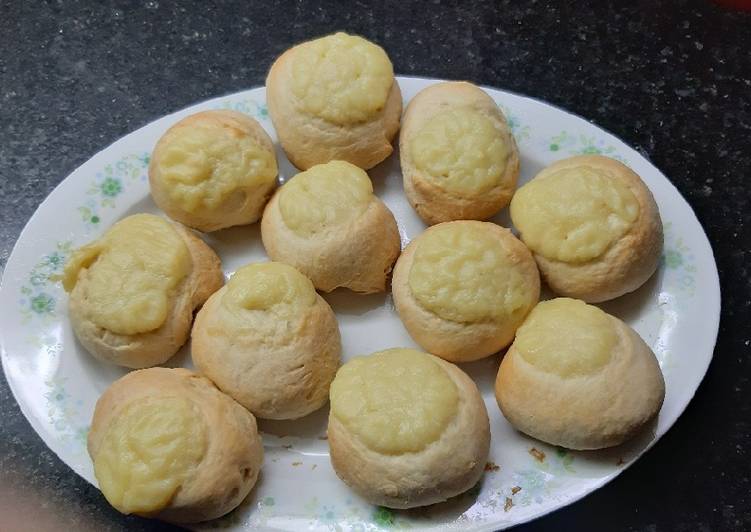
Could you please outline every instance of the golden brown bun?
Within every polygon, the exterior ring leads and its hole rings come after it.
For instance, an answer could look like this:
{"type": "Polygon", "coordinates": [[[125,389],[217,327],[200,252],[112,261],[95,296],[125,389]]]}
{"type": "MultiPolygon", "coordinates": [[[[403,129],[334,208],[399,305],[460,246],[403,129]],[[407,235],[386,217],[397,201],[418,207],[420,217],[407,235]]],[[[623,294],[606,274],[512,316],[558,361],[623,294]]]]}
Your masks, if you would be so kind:
{"type": "Polygon", "coordinates": [[[624,182],[637,199],[639,206],[639,215],[628,232],[599,257],[584,263],[570,263],[547,258],[538,253],[534,253],[540,271],[548,286],[558,295],[575,298],[592,303],[607,301],[638,289],[653,275],[659,264],[663,246],[663,229],[658,207],[651,192],[638,175],[625,165],[616,160],[601,155],[573,157],[559,161],[544,169],[536,178],[552,171],[569,167],[586,166],[605,169],[624,182]]]}
{"type": "Polygon", "coordinates": [[[98,400],[88,436],[88,453],[95,461],[111,423],[134,401],[145,398],[177,397],[189,400],[202,415],[208,440],[205,455],[196,469],[192,470],[167,507],[160,511],[145,516],[177,523],[192,523],[220,517],[238,506],[254,486],[263,461],[263,447],[253,415],[213,386],[208,380],[185,369],[153,368],[132,372],[113,383],[98,400]]]}
{"type": "Polygon", "coordinates": [[[366,446],[356,437],[334,416],[329,416],[328,439],[332,464],[338,476],[355,491],[370,503],[391,508],[405,509],[437,503],[462,493],[475,485],[482,475],[487,459],[490,441],[490,429],[486,407],[474,381],[455,365],[433,357],[457,386],[459,393],[459,405],[458,412],[439,438],[420,451],[394,455],[383,454],[366,446]]]}
{"type": "Polygon", "coordinates": [[[595,373],[565,377],[541,370],[525,360],[513,343],[503,358],[496,380],[495,391],[498,404],[507,420],[517,429],[533,437],[553,445],[580,450],[598,449],[617,445],[631,438],[659,413],[664,398],[665,386],[661,370],[653,352],[633,329],[614,316],[607,315],[616,329],[618,341],[608,364],[595,373]]]}
{"type": "Polygon", "coordinates": [[[504,115],[490,96],[477,86],[466,82],[443,82],[428,87],[422,90],[410,101],[405,112],[400,139],[400,154],[405,193],[410,203],[422,219],[429,225],[447,221],[463,219],[483,220],[491,217],[508,204],[514,192],[519,172],[519,152],[504,115]],[[468,106],[490,119],[510,149],[505,169],[498,184],[489,190],[474,194],[454,192],[437,185],[414,165],[409,144],[413,137],[436,113],[459,106],[468,106]]]}
{"type": "Polygon", "coordinates": [[[192,356],[196,367],[219,387],[258,417],[270,419],[294,419],[307,415],[324,405],[328,399],[329,386],[337,370],[341,351],[341,341],[336,317],[326,301],[316,294],[316,304],[291,319],[282,319],[270,313],[260,318],[264,323],[244,324],[243,328],[234,326],[231,321],[223,319],[221,300],[227,290],[225,286],[210,297],[197,316],[192,334],[192,356]]]}
{"type": "Polygon", "coordinates": [[[401,254],[395,266],[392,281],[392,291],[395,307],[405,327],[413,339],[427,351],[451,362],[466,362],[492,355],[508,345],[513,339],[515,331],[529,311],[539,299],[540,287],[539,273],[529,250],[507,229],[488,222],[472,221],[454,221],[436,225],[427,229],[422,235],[448,224],[471,224],[479,230],[491,232],[513,261],[527,283],[529,294],[527,308],[519,315],[502,323],[487,321],[465,323],[448,320],[423,307],[413,295],[409,285],[409,276],[421,235],[412,241],[401,254]]]}
{"type": "Polygon", "coordinates": [[[296,167],[302,170],[333,160],[343,160],[367,170],[387,158],[393,151],[392,141],[399,129],[402,107],[402,99],[399,86],[395,78],[383,109],[370,120],[344,126],[332,123],[302,111],[290,89],[291,69],[291,58],[299,48],[308,43],[302,43],[284,52],[273,64],[266,79],[266,90],[268,110],[281,144],[289,160],[296,167]]]}
{"type": "Polygon", "coordinates": [[[87,283],[88,269],[81,270],[76,284],[69,297],[69,317],[76,336],[86,350],[100,360],[131,368],[143,368],[162,364],[172,357],[188,339],[195,309],[201,306],[209,296],[223,285],[224,280],[220,259],[212,249],[189,230],[178,224],[172,224],[187,245],[192,261],[192,267],[190,273],[178,286],[172,301],[171,310],[164,324],[156,330],[145,333],[131,335],[117,334],[98,326],[87,317],[87,283]]]}
{"type": "Polygon", "coordinates": [[[329,231],[308,237],[299,235],[287,226],[282,216],[279,205],[279,195],[283,187],[272,198],[265,209],[261,224],[262,240],[267,253],[272,260],[289,264],[311,279],[316,289],[327,293],[341,286],[360,293],[373,293],[385,291],[388,276],[401,249],[401,243],[396,221],[392,213],[380,199],[373,195],[364,213],[352,223],[338,226],[329,231]]]}
{"type": "Polygon", "coordinates": [[[277,185],[276,177],[250,187],[238,185],[223,201],[214,208],[204,207],[191,211],[187,210],[170,196],[170,184],[164,181],[160,169],[160,163],[164,157],[166,149],[178,131],[200,125],[221,132],[229,132],[234,138],[248,138],[272,157],[276,168],[274,146],[269,136],[257,121],[242,113],[229,110],[212,110],[197,113],[184,118],[171,127],[159,140],[154,149],[149,167],[149,178],[151,195],[158,207],[174,220],[200,231],[209,232],[228,227],[253,223],[259,219],[264,207],[277,185]]]}

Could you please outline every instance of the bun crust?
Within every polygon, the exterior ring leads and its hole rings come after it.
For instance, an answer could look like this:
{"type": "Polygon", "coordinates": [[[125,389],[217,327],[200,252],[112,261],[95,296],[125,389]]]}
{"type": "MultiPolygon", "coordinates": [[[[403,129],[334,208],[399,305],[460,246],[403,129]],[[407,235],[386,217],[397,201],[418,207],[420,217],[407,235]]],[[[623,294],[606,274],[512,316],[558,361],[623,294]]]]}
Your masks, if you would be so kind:
{"type": "Polygon", "coordinates": [[[339,287],[345,287],[358,293],[376,293],[385,291],[388,276],[401,249],[401,243],[398,228],[393,214],[379,198],[373,196],[362,214],[354,221],[311,236],[302,236],[288,227],[280,210],[280,196],[284,186],[272,198],[265,210],[261,225],[262,240],[267,253],[272,260],[292,265],[311,280],[318,291],[329,292],[339,287]]]}
{"type": "Polygon", "coordinates": [[[238,506],[254,486],[263,460],[263,447],[253,415],[214,387],[208,380],[185,369],[153,368],[132,372],[113,383],[98,400],[88,436],[88,453],[95,462],[110,426],[133,401],[148,398],[155,400],[178,397],[189,401],[202,415],[208,440],[204,457],[196,469],[192,470],[165,509],[143,515],[177,523],[192,523],[220,517],[238,506]]]}
{"type": "MultiPolygon", "coordinates": [[[[200,231],[209,232],[228,227],[256,222],[261,216],[264,207],[276,186],[276,157],[274,147],[270,137],[257,121],[242,113],[229,110],[213,110],[196,113],[181,120],[171,127],[159,140],[153,152],[149,168],[149,178],[151,194],[158,207],[174,220],[200,231]],[[233,139],[246,139],[264,154],[272,164],[264,171],[269,174],[257,179],[258,182],[250,186],[237,182],[224,193],[220,201],[210,207],[205,205],[189,210],[172,196],[173,185],[162,175],[161,164],[168,156],[168,149],[177,136],[188,129],[200,127],[214,131],[216,136],[225,135],[233,139]]],[[[241,149],[236,146],[228,153],[224,153],[223,166],[232,165],[231,158],[241,149]]],[[[208,197],[217,189],[216,185],[204,190],[204,197],[208,197]]],[[[235,175],[234,179],[242,179],[241,175],[235,175]]]]}
{"type": "Polygon", "coordinates": [[[490,441],[489,422],[485,405],[475,383],[461,369],[436,357],[432,357],[444,369],[459,390],[459,405],[456,415],[439,438],[420,451],[393,455],[384,454],[367,447],[334,416],[329,417],[328,434],[332,464],[338,476],[355,491],[371,503],[391,508],[405,509],[437,503],[462,493],[475,485],[482,475],[487,459],[490,441]]]}
{"type": "Polygon", "coordinates": [[[343,160],[367,170],[384,160],[393,152],[392,142],[399,129],[402,107],[402,99],[398,82],[394,79],[383,108],[367,121],[344,125],[335,124],[305,112],[290,89],[292,76],[293,57],[300,49],[310,43],[302,43],[284,52],[273,64],[266,79],[266,90],[269,113],[282,146],[288,158],[294,166],[302,170],[334,160],[343,160]]]}
{"type": "Polygon", "coordinates": [[[76,284],[69,296],[69,316],[76,336],[86,350],[98,359],[121,366],[137,369],[159,365],[170,359],[188,339],[195,309],[201,306],[209,296],[223,285],[224,279],[220,259],[210,247],[189,230],[178,224],[173,224],[174,228],[182,238],[187,246],[192,262],[191,272],[178,286],[172,299],[169,313],[163,325],[155,330],[144,333],[130,335],[114,333],[97,325],[87,317],[89,304],[87,300],[88,269],[81,270],[76,284]]]}
{"type": "Polygon", "coordinates": [[[325,300],[316,294],[315,304],[290,320],[281,320],[272,315],[264,317],[264,324],[239,330],[222,317],[221,301],[227,290],[225,286],[212,296],[197,315],[192,335],[192,356],[196,367],[219,387],[258,417],[270,419],[294,419],[307,415],[324,405],[328,399],[329,386],[338,368],[341,350],[340,335],[335,315],[325,300]]]}
{"type": "MultiPolygon", "coordinates": [[[[657,205],[651,192],[636,173],[618,161],[604,156],[576,156],[556,162],[539,173],[535,180],[558,170],[583,166],[605,170],[625,184],[637,200],[640,212],[628,232],[610,246],[605,253],[589,261],[581,263],[567,262],[548,258],[539,253],[533,253],[541,273],[550,288],[558,295],[575,298],[591,303],[606,301],[634,291],[644,284],[654,273],[659,265],[663,244],[663,226],[657,205]]],[[[520,237],[524,240],[523,230],[520,237]]]]}
{"type": "Polygon", "coordinates": [[[406,247],[395,265],[392,283],[392,291],[395,307],[405,327],[413,339],[427,351],[451,362],[465,362],[479,359],[494,354],[512,342],[515,331],[529,311],[539,299],[540,281],[536,265],[528,249],[507,229],[488,222],[470,221],[457,221],[437,225],[429,228],[406,247]],[[518,317],[500,323],[492,321],[461,322],[445,319],[421,305],[412,292],[409,283],[409,276],[415,257],[415,253],[422,236],[448,224],[470,224],[478,230],[489,232],[511,258],[515,268],[526,282],[528,292],[526,308],[518,317]]]}
{"type": "Polygon", "coordinates": [[[501,410],[510,423],[518,430],[547,443],[575,450],[590,450],[615,446],[631,438],[659,413],[664,398],[665,386],[661,370],[653,352],[633,329],[617,318],[606,314],[615,329],[618,339],[608,364],[592,374],[564,376],[542,370],[531,364],[519,353],[515,342],[508,350],[501,363],[495,385],[496,398],[501,410]]]}
{"type": "Polygon", "coordinates": [[[422,90],[411,100],[405,112],[400,139],[400,154],[405,193],[410,203],[424,222],[431,225],[443,222],[462,219],[483,220],[490,218],[509,203],[516,187],[520,165],[518,148],[503,113],[492,99],[479,87],[467,82],[445,82],[429,86],[422,90]],[[469,107],[490,120],[497,131],[497,135],[506,143],[509,151],[505,166],[496,185],[488,190],[459,192],[449,190],[436,184],[435,180],[417,167],[412,157],[410,142],[431,119],[441,112],[458,107],[469,107]]]}

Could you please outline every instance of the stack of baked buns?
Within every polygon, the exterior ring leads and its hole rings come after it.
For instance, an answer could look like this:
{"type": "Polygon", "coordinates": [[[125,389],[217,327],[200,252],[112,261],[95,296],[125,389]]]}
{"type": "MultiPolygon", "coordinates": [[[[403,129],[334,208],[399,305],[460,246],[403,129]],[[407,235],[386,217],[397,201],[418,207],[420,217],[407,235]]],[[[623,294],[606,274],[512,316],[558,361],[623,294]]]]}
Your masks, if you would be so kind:
{"type": "Polygon", "coordinates": [[[136,370],[115,382],[98,400],[87,445],[103,495],[118,511],[183,523],[216,518],[235,508],[250,493],[262,466],[263,448],[255,418],[295,420],[322,408],[330,399],[328,434],[332,466],[340,478],[368,502],[397,509],[434,504],[466,491],[479,480],[488,457],[491,433],[486,406],[476,385],[457,364],[504,352],[494,391],[502,413],[515,428],[538,440],[573,449],[598,449],[623,443],[657,416],[665,394],[664,381],[653,351],[627,324],[592,305],[638,289],[656,270],[662,247],[662,223],[652,194],[637,174],[618,161],[601,156],[574,157],[555,162],[517,190],[520,154],[503,112],[481,88],[466,82],[439,83],[422,90],[407,106],[399,142],[405,197],[429,227],[403,250],[394,214],[375,194],[367,170],[390,156],[401,121],[402,97],[385,50],[361,37],[338,33],[289,48],[271,67],[266,84],[269,112],[284,153],[302,171],[277,188],[278,167],[272,139],[254,119],[233,111],[205,111],[176,122],[156,143],[149,169],[150,194],[167,217],[140,213],[120,220],[99,238],[74,252],[64,271],[71,324],[82,346],[98,359],[136,370]],[[384,292],[390,279],[394,305],[408,333],[423,350],[396,348],[364,356],[343,352],[336,315],[318,291],[384,292]],[[243,265],[225,283],[220,259],[192,229],[206,232],[260,221],[263,244],[271,261],[243,265]],[[159,368],[190,338],[195,370],[159,368]],[[508,205],[518,234],[487,220],[508,205]],[[540,302],[541,278],[559,298],[540,302]]]}

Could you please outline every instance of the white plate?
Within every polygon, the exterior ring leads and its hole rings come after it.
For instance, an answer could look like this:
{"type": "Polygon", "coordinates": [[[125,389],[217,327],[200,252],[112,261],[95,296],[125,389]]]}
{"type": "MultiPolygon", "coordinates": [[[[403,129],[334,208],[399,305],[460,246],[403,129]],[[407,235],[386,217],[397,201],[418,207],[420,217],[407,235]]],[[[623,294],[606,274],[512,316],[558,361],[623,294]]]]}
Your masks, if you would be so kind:
{"type": "MultiPolygon", "coordinates": [[[[492,442],[487,472],[478,487],[452,501],[424,509],[396,512],[371,506],[349,491],[336,477],[330,465],[324,437],[327,407],[298,422],[261,422],[267,454],[259,484],[237,511],[199,528],[342,529],[369,530],[392,527],[490,530],[518,524],[572,502],[610,481],[654,443],[677,419],[695,392],[711,360],[718,327],[720,304],[718,276],[710,245],[692,210],[669,181],[646,159],[618,139],[582,119],[539,101],[493,89],[486,89],[507,114],[522,154],[522,183],[553,161],[575,154],[600,153],[622,160],[642,176],[657,200],[665,226],[665,255],[658,273],[638,291],[601,306],[630,323],[655,350],[664,373],[668,392],[657,423],[633,442],[604,452],[570,452],[543,444],[515,432],[500,414],[491,389],[498,365],[498,356],[462,366],[474,377],[483,392],[491,419],[492,442]]],[[[266,109],[263,87],[205,102],[157,120],[109,146],[72,173],[43,202],[24,229],[8,261],[0,294],[0,315],[3,369],[21,409],[47,445],[82,477],[95,484],[91,463],[85,451],[85,439],[96,398],[126,370],[94,360],[75,340],[67,314],[66,296],[53,277],[60,273],[70,250],[95,238],[119,218],[138,212],[158,212],[148,195],[147,164],[153,145],[167,128],[186,115],[205,109],[229,108],[251,114],[275,137],[266,109]]],[[[394,346],[415,346],[398,319],[389,295],[356,296],[344,290],[325,296],[338,315],[343,341],[344,359],[394,346]]],[[[370,172],[376,192],[395,213],[404,244],[425,229],[404,198],[397,154],[370,172]]],[[[220,231],[206,238],[223,259],[225,273],[265,257],[257,225],[220,231]]],[[[437,80],[398,78],[406,100],[437,80]]],[[[289,178],[296,171],[278,148],[282,178],[289,178]]],[[[187,346],[168,365],[191,365],[187,346]]],[[[509,225],[505,210],[497,222],[509,225]]]]}

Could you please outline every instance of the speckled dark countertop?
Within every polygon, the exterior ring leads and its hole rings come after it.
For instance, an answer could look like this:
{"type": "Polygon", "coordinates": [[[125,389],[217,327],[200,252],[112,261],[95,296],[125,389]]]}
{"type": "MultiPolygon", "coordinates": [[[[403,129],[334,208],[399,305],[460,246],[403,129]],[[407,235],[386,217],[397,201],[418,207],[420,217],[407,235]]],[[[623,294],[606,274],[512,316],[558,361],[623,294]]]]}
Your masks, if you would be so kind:
{"type": "MultiPolygon", "coordinates": [[[[540,98],[584,116],[624,139],[653,161],[670,178],[694,208],[715,249],[724,299],[719,339],[713,363],[693,402],[669,433],[637,463],[609,485],[577,503],[522,528],[526,530],[746,530],[750,528],[751,372],[751,279],[748,268],[751,251],[750,201],[751,169],[751,14],[736,13],[703,1],[595,2],[589,11],[564,2],[412,2],[401,0],[340,6],[338,2],[226,2],[216,8],[200,3],[178,7],[172,2],[150,1],[135,9],[132,2],[0,2],[0,262],[3,266],[24,224],[55,185],[89,157],[123,135],[167,113],[208,98],[262,84],[271,60],[293,43],[341,28],[364,35],[387,48],[397,73],[472,80],[540,98]]],[[[165,525],[120,516],[107,505],[101,495],[50,452],[24,419],[2,376],[0,386],[0,529],[38,529],[63,530],[154,529],[165,525]]]]}

